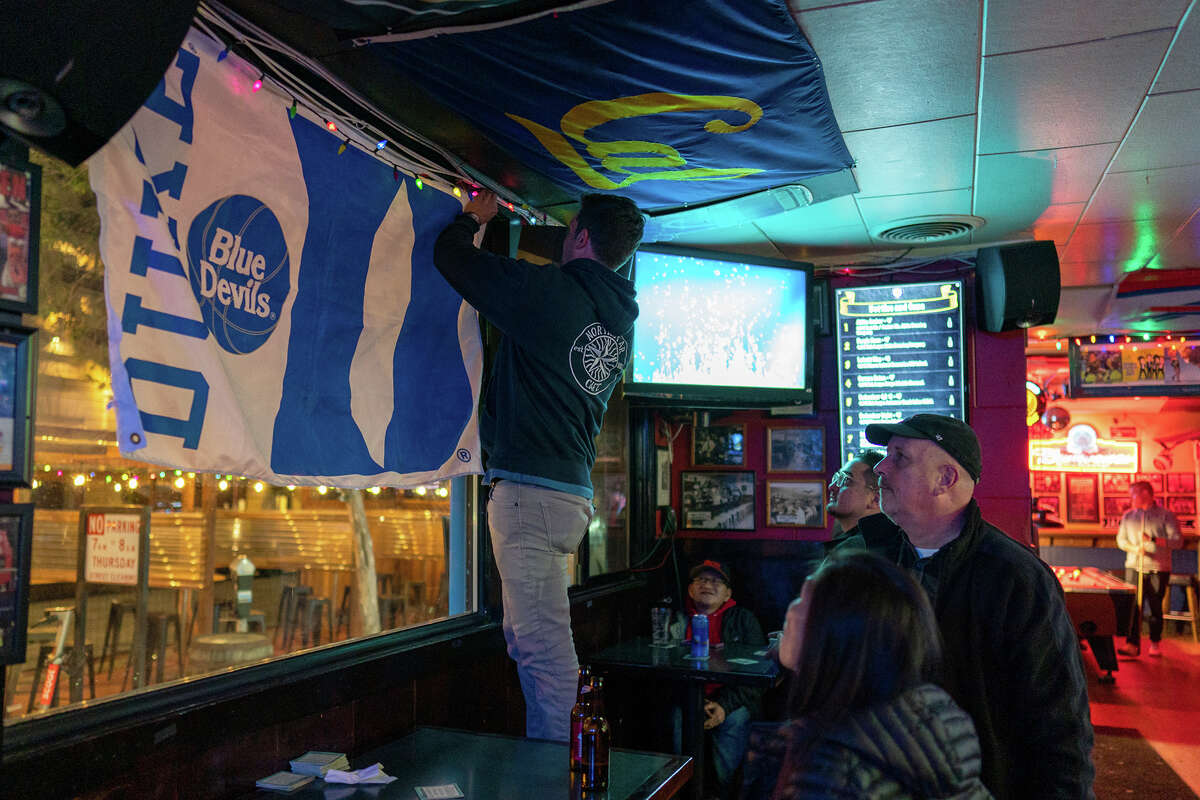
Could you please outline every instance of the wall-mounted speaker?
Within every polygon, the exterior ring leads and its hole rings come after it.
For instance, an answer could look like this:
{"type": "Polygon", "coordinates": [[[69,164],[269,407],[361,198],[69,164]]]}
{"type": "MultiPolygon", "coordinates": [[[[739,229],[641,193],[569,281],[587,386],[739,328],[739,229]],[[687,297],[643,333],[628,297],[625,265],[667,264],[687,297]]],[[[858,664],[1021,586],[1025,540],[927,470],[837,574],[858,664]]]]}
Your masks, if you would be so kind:
{"type": "Polygon", "coordinates": [[[122,0],[100,3],[87,0],[69,0],[51,3],[32,2],[6,3],[0,32],[0,131],[75,166],[101,148],[132,116],[158,86],[187,32],[198,0],[160,0],[152,4],[139,0],[122,0]]]}
{"type": "Polygon", "coordinates": [[[1058,309],[1061,286],[1060,268],[1056,249],[1053,241],[1032,241],[1008,246],[980,248],[977,253],[976,270],[978,325],[983,331],[996,332],[1053,323],[1058,309]]]}

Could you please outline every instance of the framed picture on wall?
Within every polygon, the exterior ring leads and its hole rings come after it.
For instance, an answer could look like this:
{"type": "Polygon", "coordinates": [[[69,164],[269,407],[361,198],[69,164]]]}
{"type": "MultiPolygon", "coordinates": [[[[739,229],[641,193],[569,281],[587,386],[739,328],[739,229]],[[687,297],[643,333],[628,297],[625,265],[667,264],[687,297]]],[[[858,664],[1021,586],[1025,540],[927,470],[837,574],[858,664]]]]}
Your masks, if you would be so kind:
{"type": "Polygon", "coordinates": [[[1033,488],[1034,492],[1041,494],[1046,494],[1057,493],[1061,491],[1061,479],[1062,473],[1054,472],[1034,471],[1032,475],[1033,488]]]}
{"type": "Polygon", "coordinates": [[[1187,472],[1173,472],[1166,474],[1166,492],[1169,494],[1176,494],[1195,493],[1196,489],[1195,477],[1193,473],[1187,472]]]}
{"type": "Polygon", "coordinates": [[[36,314],[38,294],[38,253],[41,189],[40,184],[41,166],[0,156],[0,309],[20,313],[36,314]]]}
{"type": "Polygon", "coordinates": [[[30,565],[33,519],[33,504],[17,504],[13,505],[0,505],[0,664],[11,664],[23,662],[26,656],[26,623],[28,612],[30,565]]]}
{"type": "Polygon", "coordinates": [[[1144,481],[1149,482],[1156,495],[1164,493],[1164,486],[1163,473],[1137,473],[1133,475],[1133,481],[1144,481]]]}
{"type": "Polygon", "coordinates": [[[767,430],[767,464],[769,472],[824,472],[825,459],[824,454],[825,432],[823,427],[774,427],[767,430]]]}
{"type": "Polygon", "coordinates": [[[1129,509],[1131,502],[1129,496],[1105,496],[1103,500],[1103,509],[1105,518],[1118,518],[1123,515],[1125,511],[1129,509]]]}
{"type": "Polygon", "coordinates": [[[693,454],[692,463],[696,466],[740,466],[745,464],[745,425],[702,426],[696,425],[693,430],[693,454]]]}
{"type": "Polygon", "coordinates": [[[1124,473],[1102,473],[1102,491],[1106,495],[1128,494],[1132,478],[1130,474],[1124,473]]]}
{"type": "Polygon", "coordinates": [[[767,526],[782,527],[808,527],[821,528],[825,527],[825,507],[826,489],[824,480],[767,480],[766,487],[767,526]]]}
{"type": "Polygon", "coordinates": [[[656,507],[670,506],[671,500],[671,465],[670,452],[668,448],[656,448],[656,507]]]}
{"type": "Polygon", "coordinates": [[[1036,498],[1036,509],[1047,512],[1047,514],[1059,518],[1061,509],[1060,498],[1057,494],[1052,496],[1040,496],[1036,498]]]}
{"type": "Polygon", "coordinates": [[[1170,511],[1178,515],[1196,515],[1196,498],[1193,496],[1171,496],[1166,498],[1166,508],[1170,511]]]}
{"type": "Polygon", "coordinates": [[[32,432],[31,408],[33,379],[31,354],[35,330],[28,328],[0,328],[0,487],[27,487],[31,476],[32,432]]]}
{"type": "Polygon", "coordinates": [[[699,530],[753,531],[757,529],[755,514],[755,473],[751,471],[683,471],[681,475],[681,511],[684,528],[699,530]]]}
{"type": "Polygon", "coordinates": [[[1099,491],[1099,483],[1097,474],[1068,474],[1066,479],[1067,509],[1067,521],[1078,523],[1100,523],[1099,491]]]}

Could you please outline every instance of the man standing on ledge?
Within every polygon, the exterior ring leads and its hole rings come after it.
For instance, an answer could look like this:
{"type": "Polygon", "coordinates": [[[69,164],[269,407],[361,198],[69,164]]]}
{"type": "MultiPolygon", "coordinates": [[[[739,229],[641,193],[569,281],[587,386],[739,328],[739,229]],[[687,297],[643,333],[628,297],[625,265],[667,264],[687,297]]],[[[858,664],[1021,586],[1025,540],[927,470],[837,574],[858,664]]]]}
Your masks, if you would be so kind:
{"type": "Polygon", "coordinates": [[[887,456],[874,467],[879,478],[881,514],[859,520],[859,534],[847,540],[843,547],[865,547],[914,572],[932,602],[944,642],[941,685],[974,720],[982,749],[984,783],[998,800],[1029,800],[1033,798],[1092,798],[1093,767],[1091,757],[1093,738],[1084,672],[1074,629],[1066,611],[1062,589],[1053,573],[1032,551],[983,520],[973,494],[981,473],[981,452],[976,434],[962,421],[940,415],[919,413],[898,423],[867,425],[867,440],[887,447],[887,456]]]}
{"type": "Polygon", "coordinates": [[[593,513],[591,471],[596,456],[594,443],[611,393],[628,360],[633,323],[638,313],[633,284],[615,271],[630,259],[641,239],[644,218],[631,200],[620,196],[584,195],[579,213],[567,230],[561,265],[539,265],[482,251],[472,245],[475,233],[498,213],[495,194],[481,190],[435,241],[434,265],[456,291],[504,334],[480,406],[480,429],[485,461],[484,482],[491,485],[487,510],[493,551],[502,580],[503,626],[509,654],[516,663],[526,704],[527,737],[565,741],[568,737],[570,712],[576,698],[578,661],[570,627],[567,557],[577,551],[593,513]]]}

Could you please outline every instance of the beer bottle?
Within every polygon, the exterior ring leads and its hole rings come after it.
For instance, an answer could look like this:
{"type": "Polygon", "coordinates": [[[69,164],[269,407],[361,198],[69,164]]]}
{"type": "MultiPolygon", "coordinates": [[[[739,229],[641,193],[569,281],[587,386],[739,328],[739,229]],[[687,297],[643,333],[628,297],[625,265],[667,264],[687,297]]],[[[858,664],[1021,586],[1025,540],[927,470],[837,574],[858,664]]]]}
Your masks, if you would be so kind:
{"type": "Polygon", "coordinates": [[[608,785],[610,734],[609,725],[604,713],[603,692],[603,679],[595,676],[592,680],[592,693],[590,711],[583,721],[581,728],[582,756],[581,788],[586,792],[593,792],[607,789],[608,785]]]}
{"type": "Polygon", "coordinates": [[[591,712],[592,679],[589,667],[585,665],[579,668],[579,678],[576,701],[570,713],[569,766],[571,772],[582,772],[583,755],[582,732],[582,726],[585,719],[591,712]]]}

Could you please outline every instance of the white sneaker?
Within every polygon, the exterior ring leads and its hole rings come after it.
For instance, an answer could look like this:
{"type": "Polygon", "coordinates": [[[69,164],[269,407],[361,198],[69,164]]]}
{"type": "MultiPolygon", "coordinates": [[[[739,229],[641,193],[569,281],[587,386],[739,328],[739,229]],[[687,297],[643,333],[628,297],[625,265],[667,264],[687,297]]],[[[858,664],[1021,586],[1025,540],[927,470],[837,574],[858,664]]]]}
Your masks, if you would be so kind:
{"type": "Polygon", "coordinates": [[[1153,656],[1162,656],[1161,650],[1159,644],[1155,642],[1150,642],[1148,650],[1148,655],[1153,656]]]}

